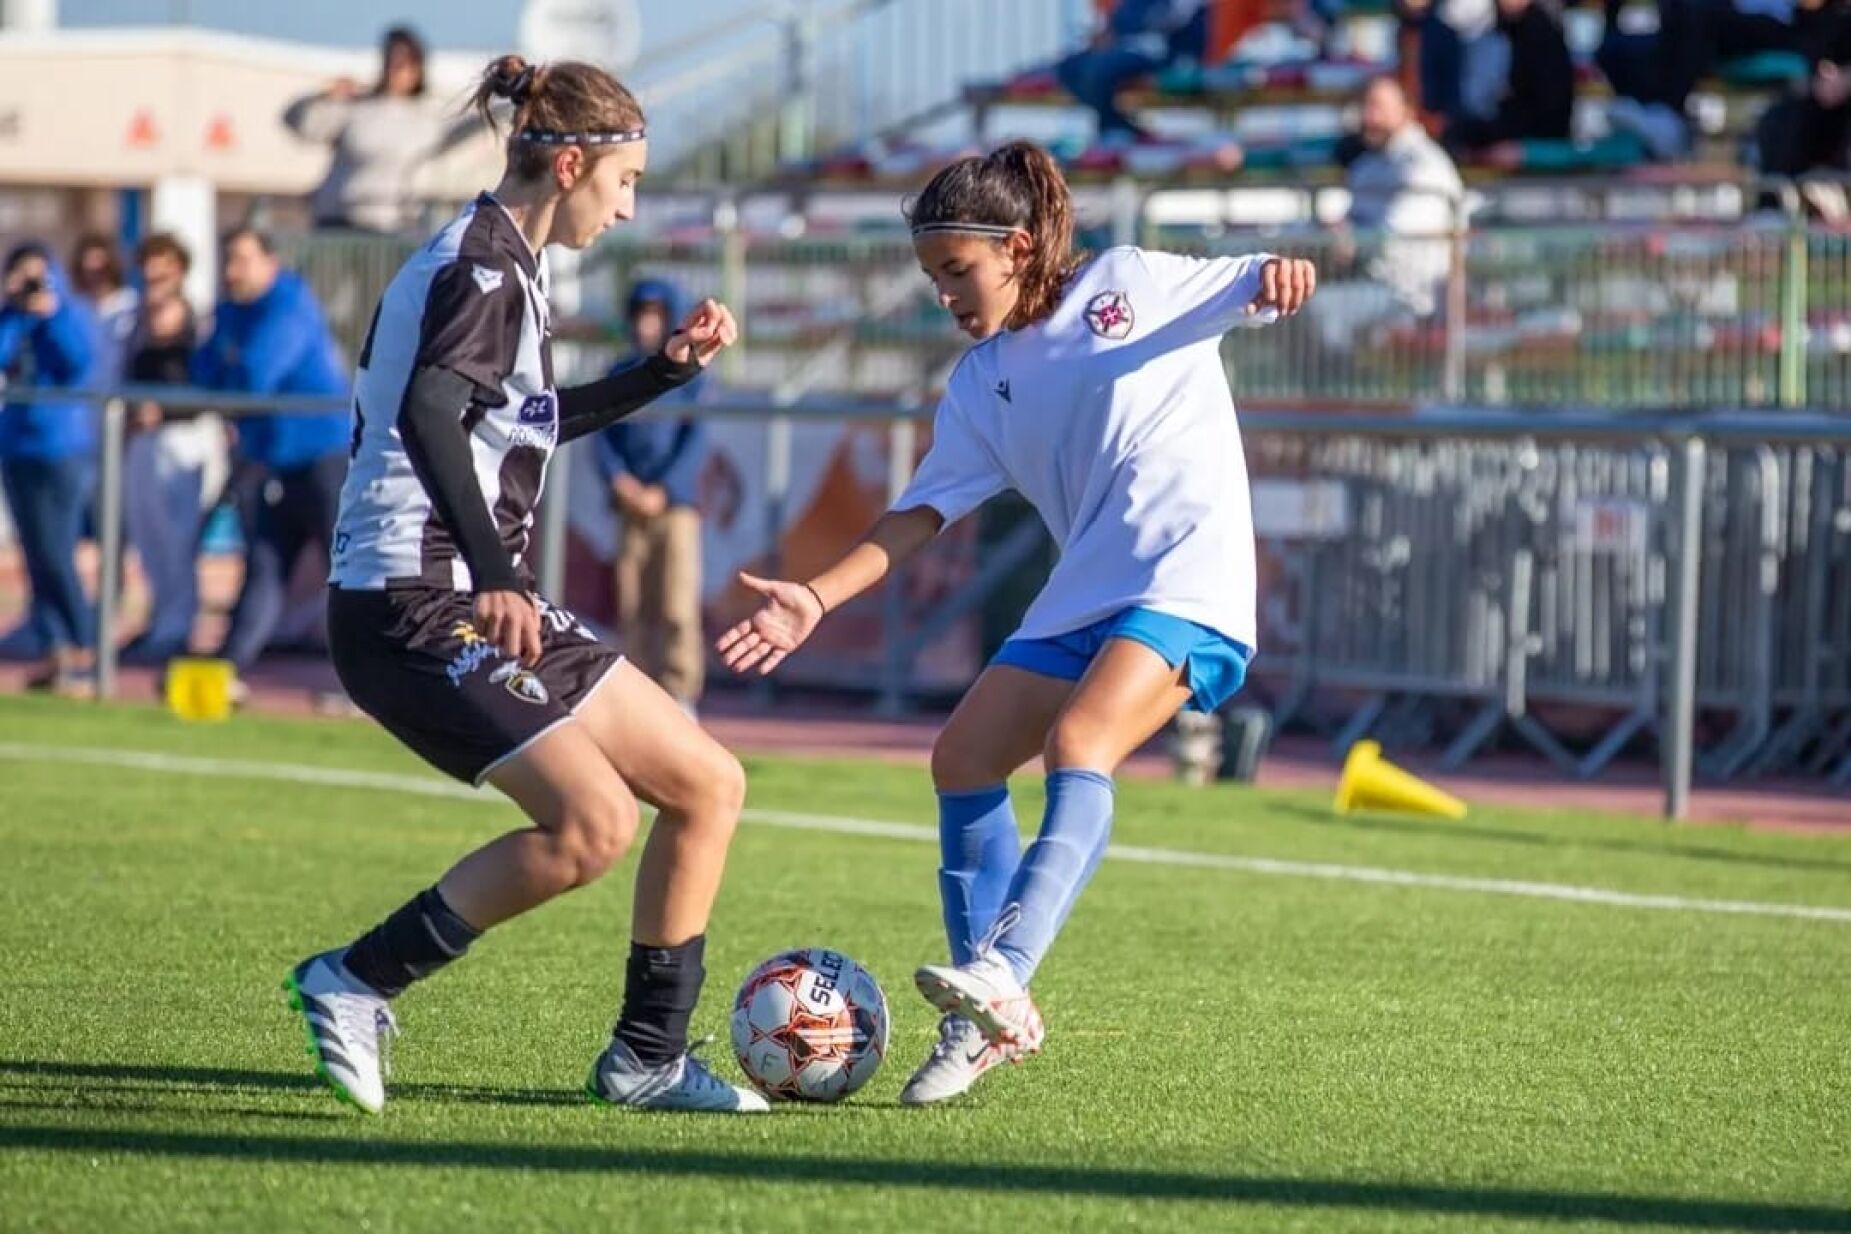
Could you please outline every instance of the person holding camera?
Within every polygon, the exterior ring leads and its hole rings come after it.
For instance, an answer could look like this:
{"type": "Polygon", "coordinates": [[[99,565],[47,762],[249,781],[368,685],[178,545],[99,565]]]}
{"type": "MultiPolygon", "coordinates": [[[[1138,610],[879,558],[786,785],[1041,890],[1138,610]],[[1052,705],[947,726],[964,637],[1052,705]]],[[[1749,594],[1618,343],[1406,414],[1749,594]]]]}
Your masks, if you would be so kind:
{"type": "MultiPolygon", "coordinates": [[[[75,555],[94,485],[97,420],[93,404],[66,400],[28,401],[10,396],[0,407],[0,477],[29,577],[31,602],[24,628],[8,641],[45,661],[28,683],[32,688],[81,693],[94,680],[94,613],[76,570],[75,555]]],[[[0,309],[0,366],[9,390],[24,387],[84,388],[93,384],[100,351],[96,322],[80,298],[72,295],[44,245],[29,243],[14,247],[1,267],[5,302],[0,309]]]]}

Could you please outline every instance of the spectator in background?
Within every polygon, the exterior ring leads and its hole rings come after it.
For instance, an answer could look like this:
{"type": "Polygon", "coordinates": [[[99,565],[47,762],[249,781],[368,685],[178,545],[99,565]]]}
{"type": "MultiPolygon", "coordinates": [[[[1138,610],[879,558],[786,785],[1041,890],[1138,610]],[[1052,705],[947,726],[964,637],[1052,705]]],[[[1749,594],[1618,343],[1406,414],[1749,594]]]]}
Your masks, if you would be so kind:
{"type": "Polygon", "coordinates": [[[106,388],[121,384],[130,333],[134,328],[139,297],[135,289],[126,284],[121,253],[116,242],[99,233],[86,233],[75,243],[70,262],[72,289],[87,302],[99,324],[99,338],[102,349],[96,374],[99,385],[106,388]]]}
{"type": "MultiPolygon", "coordinates": [[[[597,443],[599,469],[608,484],[623,527],[616,572],[619,637],[625,653],[693,716],[704,685],[706,645],[701,618],[701,531],[697,486],[706,451],[704,425],[690,416],[670,418],[668,406],[692,402],[698,380],[661,398],[662,410],[614,424],[600,434],[597,443]]],[[[642,280],[634,286],[626,309],[633,352],[613,369],[614,373],[658,352],[680,315],[676,288],[662,280],[642,280]]]]}
{"type": "MultiPolygon", "coordinates": [[[[245,578],[220,655],[245,672],[266,647],[283,613],[290,579],[301,555],[313,545],[320,551],[325,569],[329,540],[345,472],[351,430],[348,411],[255,413],[235,420],[236,460],[228,489],[238,510],[246,551],[245,578]]],[[[268,236],[248,226],[231,232],[223,244],[224,297],[216,311],[213,333],[193,357],[190,374],[197,385],[213,390],[274,395],[346,395],[348,375],[336,341],[308,285],[296,274],[282,270],[268,236]]]]}
{"type": "Polygon", "coordinates": [[[1621,31],[1617,17],[1623,0],[1606,0],[1607,26],[1596,60],[1618,97],[1608,111],[1613,127],[1636,134],[1654,159],[1668,162],[1687,156],[1693,144],[1685,110],[1688,97],[1702,78],[1715,70],[1723,58],[1763,52],[1798,50],[1799,38],[1794,22],[1794,0],[1658,0],[1658,30],[1640,35],[1621,31]]]}
{"type": "MultiPolygon", "coordinates": [[[[9,402],[0,409],[0,478],[19,539],[32,591],[26,629],[15,644],[46,661],[28,682],[33,688],[81,691],[91,683],[94,664],[94,614],[76,571],[75,555],[93,492],[97,430],[95,408],[88,402],[9,402]]],[[[94,387],[99,353],[96,322],[87,305],[70,291],[45,246],[26,243],[11,250],[4,264],[4,306],[0,308],[0,363],[9,386],[94,387]]]]}
{"type": "Polygon", "coordinates": [[[1800,176],[1813,171],[1851,171],[1851,4],[1843,0],[1829,0],[1804,7],[1800,16],[1801,41],[1810,67],[1803,89],[1769,107],[1756,128],[1762,170],[1777,176],[1800,176]]]}
{"type": "Polygon", "coordinates": [[[1204,0],[1119,0],[1092,46],[1067,57],[1056,66],[1056,76],[1065,89],[1098,116],[1098,140],[1108,144],[1125,144],[1146,138],[1144,131],[1117,105],[1116,94],[1127,82],[1156,72],[1183,59],[1201,60],[1207,43],[1208,11],[1204,0]]]}
{"type": "Polygon", "coordinates": [[[411,28],[400,26],[389,29],[383,39],[381,76],[365,94],[351,78],[338,79],[321,92],[295,101],[285,111],[283,121],[299,138],[333,147],[327,175],[312,196],[316,226],[399,233],[418,223],[412,178],[420,165],[476,133],[481,123],[472,115],[447,115],[441,104],[427,97],[424,42],[411,28]]]}
{"type": "Polygon", "coordinates": [[[1508,45],[1508,74],[1495,97],[1495,105],[1489,117],[1463,115],[1446,126],[1445,143],[1454,150],[1483,150],[1501,147],[1494,160],[1514,167],[1517,154],[1513,143],[1529,140],[1568,140],[1572,130],[1575,71],[1560,12],[1550,0],[1496,0],[1498,32],[1508,45]]]}
{"type": "Polygon", "coordinates": [[[1497,0],[1397,0],[1395,11],[1402,22],[1417,29],[1418,107],[1439,118],[1442,130],[1466,120],[1488,121],[1495,116],[1510,73],[1510,43],[1499,34],[1497,0]]]}
{"type": "MultiPolygon", "coordinates": [[[[123,506],[128,543],[137,551],[152,597],[150,620],[143,633],[122,650],[124,663],[157,665],[186,652],[198,606],[197,551],[203,511],[214,489],[223,482],[225,445],[224,424],[216,415],[165,409],[153,402],[142,402],[132,410],[133,433],[125,450],[123,506]]],[[[130,385],[187,384],[197,333],[195,315],[184,294],[184,281],[191,267],[191,253],[170,233],[149,236],[137,250],[143,293],[129,342],[125,376],[130,385]]]]}
{"type": "Polygon", "coordinates": [[[1425,132],[1397,78],[1384,75],[1369,81],[1361,97],[1359,130],[1339,146],[1352,203],[1339,233],[1338,260],[1326,267],[1334,274],[1361,269],[1368,281],[1335,281],[1322,287],[1308,309],[1327,349],[1347,353],[1359,331],[1386,321],[1426,319],[1439,312],[1451,261],[1451,233],[1460,220],[1464,185],[1449,155],[1425,132]]]}

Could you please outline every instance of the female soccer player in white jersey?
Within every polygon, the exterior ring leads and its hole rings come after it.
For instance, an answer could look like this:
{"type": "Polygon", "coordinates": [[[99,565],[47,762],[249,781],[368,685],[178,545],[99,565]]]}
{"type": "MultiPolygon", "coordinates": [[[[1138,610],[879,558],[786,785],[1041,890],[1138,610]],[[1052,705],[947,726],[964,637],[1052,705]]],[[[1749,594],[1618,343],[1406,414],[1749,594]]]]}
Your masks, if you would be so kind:
{"type": "Polygon", "coordinates": [[[1052,158],[1035,146],[1020,142],[952,165],[933,179],[909,210],[916,252],[944,307],[977,343],[954,369],[936,415],[932,446],[902,498],[842,560],[805,583],[745,579],[764,599],[759,612],[724,635],[719,647],[734,670],[770,672],[814,631],[824,615],[874,585],[943,529],[1004,489],[1015,488],[1034,505],[1061,547],[1059,562],[1020,627],[970,689],[934,745],[931,767],[940,807],[940,889],[952,963],[918,970],[920,991],[945,1014],[937,1047],[906,1087],[901,1100],[922,1105],[960,1095],[994,1064],[1038,1051],[1045,1029],[1026,987],[1108,844],[1116,767],[1184,707],[1213,710],[1241,686],[1255,641],[1255,553],[1242,444],[1218,347],[1226,330],[1296,312],[1314,289],[1310,263],[1263,256],[1205,261],[1122,246],[1087,260],[1073,256],[1071,197],[1052,158]],[[1048,804],[1037,839],[1022,855],[1005,779],[1038,752],[1045,759],[1048,804]]]}
{"type": "Polygon", "coordinates": [[[657,356],[597,383],[556,390],[549,346],[546,246],[585,247],[609,227],[630,218],[647,151],[641,109],[627,90],[600,69],[571,61],[535,67],[509,56],[489,66],[474,100],[485,116],[497,97],[514,104],[505,176],[407,262],[385,292],[357,366],[353,458],[337,517],[328,615],[333,661],[352,700],[418,754],[453,777],[499,787],[531,821],[475,851],[349,946],[306,959],[285,982],[324,1076],[343,1097],[371,1112],[384,1105],[380,1039],[397,1028],[387,1002],[463,954],[482,932],[601,876],[627,849],[638,827],[638,797],[660,808],[637,871],[626,988],[611,1043],[592,1067],[588,1090],[606,1102],[653,1109],[764,1110],[760,1097],[720,1081],[687,1053],[687,1026],[703,980],[703,937],[745,791],[741,766],[654,684],[536,592],[525,554],[547,463],[557,445],[594,432],[692,377],[737,334],[729,311],[710,301],[693,310],[657,356]]]}

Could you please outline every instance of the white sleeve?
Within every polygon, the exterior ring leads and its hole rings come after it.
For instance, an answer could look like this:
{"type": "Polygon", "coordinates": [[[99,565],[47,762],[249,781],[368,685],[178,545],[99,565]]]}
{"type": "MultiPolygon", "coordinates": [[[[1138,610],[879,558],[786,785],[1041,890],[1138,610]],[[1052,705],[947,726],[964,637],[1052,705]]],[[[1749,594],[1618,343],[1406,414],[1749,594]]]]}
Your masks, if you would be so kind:
{"type": "Polygon", "coordinates": [[[892,505],[895,512],[926,506],[939,513],[947,527],[1010,486],[1010,482],[961,409],[954,395],[956,381],[951,382],[935,414],[931,446],[903,494],[892,505]]]}
{"type": "Polygon", "coordinates": [[[1137,251],[1156,287],[1170,306],[1172,319],[1192,323],[1201,338],[1217,337],[1238,326],[1260,326],[1277,321],[1278,313],[1272,309],[1250,314],[1246,311],[1260,293],[1261,270],[1274,255],[1262,253],[1243,256],[1204,259],[1141,249],[1137,251]]]}

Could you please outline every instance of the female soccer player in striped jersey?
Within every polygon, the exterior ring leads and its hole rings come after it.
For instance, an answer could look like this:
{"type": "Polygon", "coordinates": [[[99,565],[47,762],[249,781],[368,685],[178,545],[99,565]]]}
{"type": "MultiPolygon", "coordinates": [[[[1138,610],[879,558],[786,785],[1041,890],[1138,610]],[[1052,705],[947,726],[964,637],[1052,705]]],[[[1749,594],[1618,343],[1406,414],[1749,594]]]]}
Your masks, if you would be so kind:
{"type": "Polygon", "coordinates": [[[901,1098],[922,1105],[960,1095],[996,1063],[1038,1051],[1045,1029],[1027,986],[1108,844],[1116,767],[1184,707],[1212,711],[1241,686],[1255,643],[1257,569],[1243,449],[1218,345],[1225,331],[1296,313],[1315,287],[1310,263],[1261,255],[1208,261],[1120,246],[1088,259],[1073,255],[1071,196],[1052,158],[1022,142],[947,167],[909,209],[916,253],[943,306],[977,343],[954,369],[937,412],[932,445],[905,494],[838,563],[804,583],[744,578],[764,603],[719,642],[732,669],[769,673],[807,639],[826,614],[872,586],[982,501],[1013,487],[1033,504],[1062,548],[1058,564],[1022,623],[962,700],[932,750],[942,847],[939,881],[952,963],[920,968],[918,988],[944,1014],[938,1043],[901,1098]],[[1047,772],[1047,807],[1036,841],[1022,854],[1005,779],[1039,752],[1047,772]]]}
{"type": "Polygon", "coordinates": [[[535,67],[508,56],[489,66],[475,98],[485,118],[497,97],[514,105],[506,171],[496,191],[483,194],[406,263],[383,296],[356,372],[353,454],[335,531],[329,612],[330,649],[342,682],[356,704],[432,765],[464,781],[493,783],[525,811],[530,824],[476,850],[351,945],[308,958],[286,981],[323,1075],[346,1099],[374,1113],[384,1104],[380,1038],[397,1029],[387,1001],[462,955],[483,931],[599,877],[625,853],[639,824],[638,797],[660,808],[637,872],[626,989],[611,1043],[591,1068],[590,1093],[613,1104],[659,1109],[765,1110],[762,1097],[720,1081],[687,1053],[687,1026],[703,980],[703,937],[745,791],[741,766],[656,686],[535,590],[525,553],[547,463],[557,445],[592,433],[691,378],[737,334],[730,312],[710,300],[693,310],[657,356],[598,382],[556,390],[550,348],[546,246],[588,247],[606,228],[630,218],[647,151],[641,109],[628,91],[601,69],[571,61],[535,67]]]}

